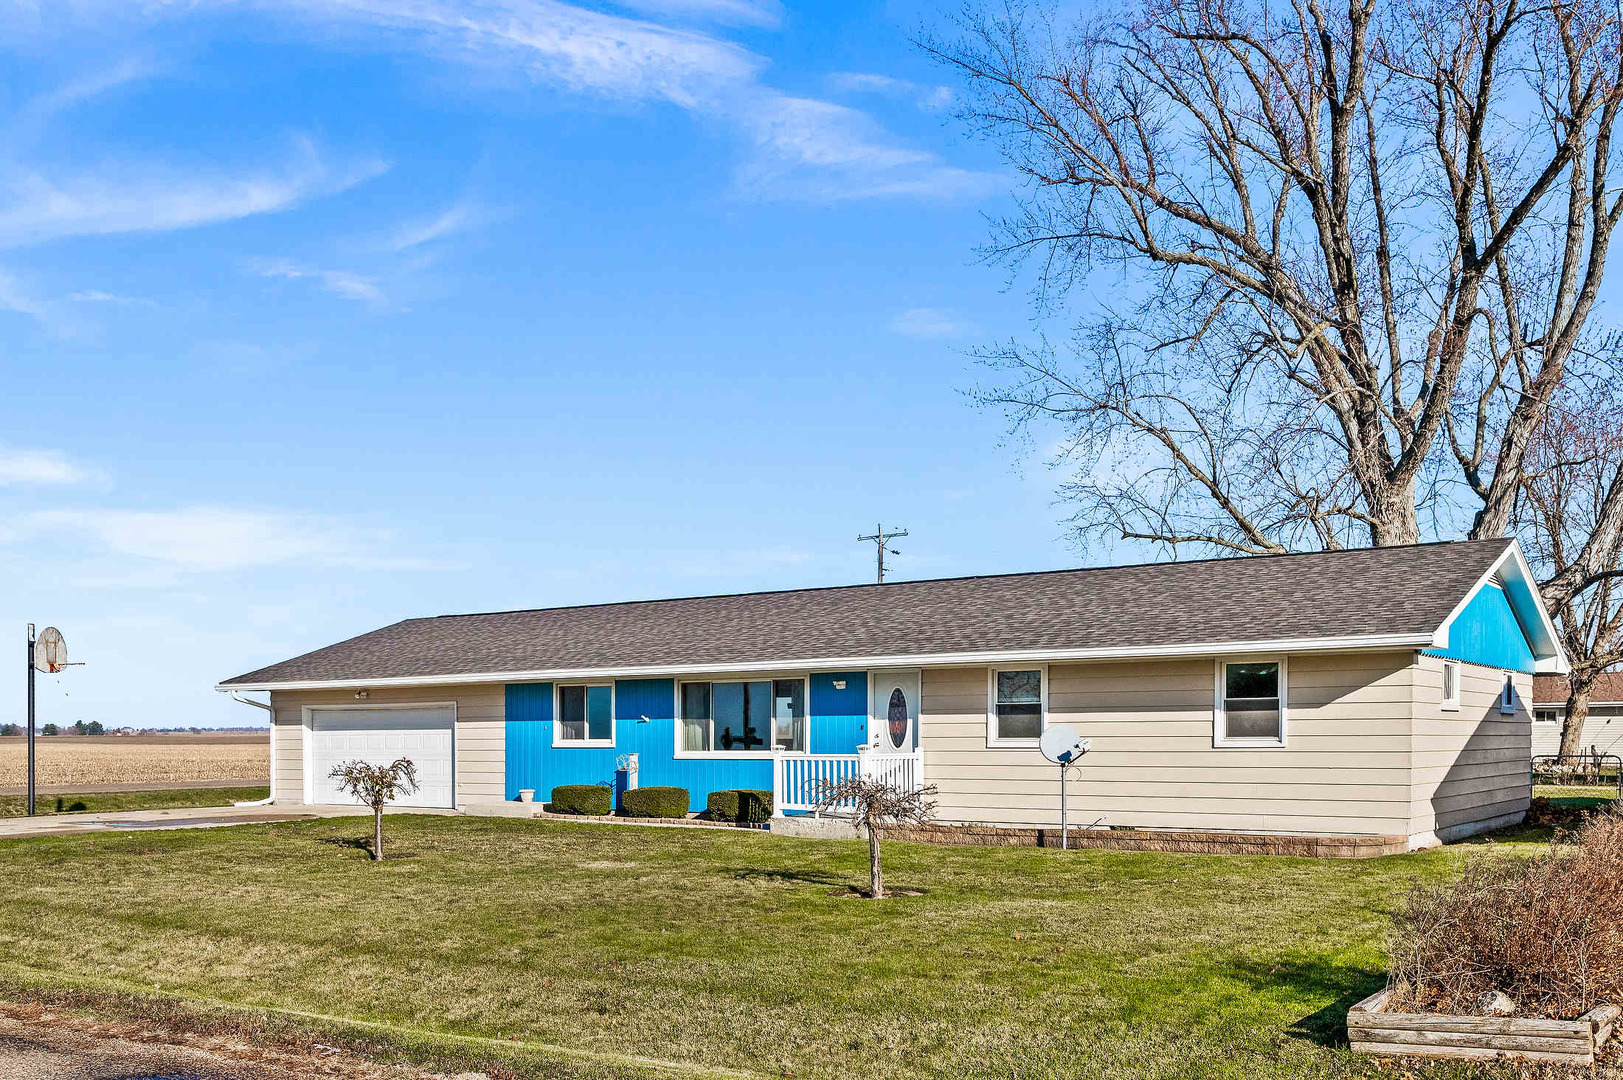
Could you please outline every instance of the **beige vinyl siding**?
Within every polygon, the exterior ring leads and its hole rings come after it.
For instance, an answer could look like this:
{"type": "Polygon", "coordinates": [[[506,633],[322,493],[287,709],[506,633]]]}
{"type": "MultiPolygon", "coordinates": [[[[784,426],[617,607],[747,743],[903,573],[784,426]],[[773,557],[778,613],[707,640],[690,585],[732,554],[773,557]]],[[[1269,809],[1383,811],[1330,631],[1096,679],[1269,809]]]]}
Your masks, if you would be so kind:
{"type": "Polygon", "coordinates": [[[270,695],[270,702],[274,710],[272,716],[275,727],[273,757],[273,794],[277,803],[299,803],[303,801],[303,730],[301,708],[288,702],[288,693],[274,692],[270,695]]]}
{"type": "Polygon", "coordinates": [[[1500,712],[1500,695],[1504,674],[1501,669],[1460,662],[1460,710],[1442,709],[1442,658],[1421,654],[1416,661],[1416,699],[1414,729],[1414,790],[1411,811],[1410,835],[1423,836],[1434,833],[1443,840],[1465,836],[1526,812],[1531,794],[1528,763],[1531,752],[1531,713],[1532,675],[1515,672],[1516,710],[1509,715],[1500,712]]]}
{"type": "MultiPolygon", "coordinates": [[[[1288,657],[1287,744],[1281,748],[1213,747],[1215,659],[1054,664],[1049,667],[1049,723],[1067,723],[1095,741],[1070,786],[1072,822],[1145,827],[1344,834],[1408,834],[1410,812],[1410,719],[1413,707],[1412,652],[1288,657]]],[[[987,747],[988,676],[986,667],[925,670],[921,732],[927,780],[939,787],[938,814],[942,820],[1025,826],[1059,824],[1058,771],[1033,748],[987,747]]]]}
{"type": "MultiPolygon", "coordinates": [[[[455,758],[457,805],[505,800],[505,687],[502,683],[449,687],[387,688],[368,690],[367,705],[456,702],[455,758]]],[[[278,691],[271,695],[277,726],[277,790],[279,802],[298,802],[303,800],[303,709],[311,706],[356,704],[353,690],[328,690],[320,691],[278,691]]]]}

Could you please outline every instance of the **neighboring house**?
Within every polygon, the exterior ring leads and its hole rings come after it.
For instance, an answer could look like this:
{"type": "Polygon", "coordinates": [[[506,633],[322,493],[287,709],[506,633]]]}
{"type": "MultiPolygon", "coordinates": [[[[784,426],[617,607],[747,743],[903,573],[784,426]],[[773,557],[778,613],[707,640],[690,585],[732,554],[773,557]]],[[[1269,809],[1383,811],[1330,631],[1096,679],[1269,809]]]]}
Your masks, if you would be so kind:
{"type": "Polygon", "coordinates": [[[274,798],[279,804],[346,801],[327,774],[339,760],[413,758],[424,784],[410,804],[486,811],[530,788],[541,801],[559,784],[627,781],[685,787],[698,811],[712,790],[773,789],[779,813],[810,809],[814,782],[864,768],[912,785],[935,784],[941,822],[1045,829],[1059,824],[1058,772],[1036,748],[1046,726],[1067,723],[1094,742],[1069,786],[1072,822],[1156,829],[1370,838],[1371,851],[1420,847],[1520,820],[1530,800],[1528,762],[1534,673],[1564,673],[1566,661],[1518,546],[1499,540],[812,589],[412,619],[225,681],[219,689],[271,692],[274,798]]]}
{"type": "MultiPolygon", "coordinates": [[[[1594,749],[1604,753],[1623,755],[1623,672],[1609,672],[1601,675],[1591,693],[1589,712],[1585,722],[1580,748],[1584,752],[1594,749]]],[[[1534,756],[1559,754],[1570,688],[1565,676],[1539,675],[1534,682],[1534,721],[1532,729],[1532,752],[1534,756]]]]}

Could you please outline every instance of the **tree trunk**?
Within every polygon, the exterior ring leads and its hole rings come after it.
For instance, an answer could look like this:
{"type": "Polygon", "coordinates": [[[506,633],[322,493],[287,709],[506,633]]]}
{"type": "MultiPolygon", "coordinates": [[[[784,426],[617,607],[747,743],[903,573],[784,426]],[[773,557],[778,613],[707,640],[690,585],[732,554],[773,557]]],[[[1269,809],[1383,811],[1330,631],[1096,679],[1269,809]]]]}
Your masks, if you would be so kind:
{"type": "Polygon", "coordinates": [[[884,894],[881,855],[881,841],[879,829],[876,825],[869,823],[868,828],[870,855],[870,896],[874,899],[884,898],[884,894]]]}
{"type": "Polygon", "coordinates": [[[383,814],[380,806],[375,811],[375,825],[374,832],[373,861],[383,861],[383,830],[382,826],[383,814]]]}
{"type": "Polygon", "coordinates": [[[1581,673],[1574,671],[1570,676],[1571,688],[1568,699],[1559,752],[1562,756],[1577,755],[1583,752],[1583,732],[1589,711],[1589,702],[1593,687],[1598,678],[1598,673],[1581,673]]]}

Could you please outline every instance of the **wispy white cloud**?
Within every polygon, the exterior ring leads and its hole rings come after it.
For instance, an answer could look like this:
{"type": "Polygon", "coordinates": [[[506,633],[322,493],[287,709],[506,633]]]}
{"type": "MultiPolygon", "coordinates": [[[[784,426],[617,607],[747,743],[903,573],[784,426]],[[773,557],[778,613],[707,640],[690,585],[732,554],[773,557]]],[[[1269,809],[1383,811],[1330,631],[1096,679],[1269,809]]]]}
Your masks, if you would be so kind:
{"type": "Polygon", "coordinates": [[[973,330],[973,325],[952,311],[938,308],[915,308],[898,313],[891,321],[891,330],[908,337],[929,340],[939,340],[961,337],[973,330]]]}
{"type": "Polygon", "coordinates": [[[933,153],[899,145],[866,113],[824,100],[763,93],[752,100],[742,117],[759,151],[741,175],[743,189],[759,197],[804,197],[832,201],[883,196],[914,196],[939,199],[963,198],[989,192],[998,179],[992,175],[949,166],[933,153]]]}
{"type": "Polygon", "coordinates": [[[462,200],[436,214],[404,223],[389,236],[388,243],[390,250],[399,252],[447,238],[486,223],[493,217],[488,211],[468,200],[462,200]]]}
{"type": "Polygon", "coordinates": [[[829,84],[836,92],[859,93],[876,93],[910,100],[923,110],[934,112],[950,107],[955,99],[951,87],[941,85],[927,85],[904,79],[874,73],[840,72],[829,76],[829,84]]]}
{"type": "Polygon", "coordinates": [[[161,511],[94,509],[41,511],[22,517],[16,530],[22,535],[48,533],[83,543],[104,554],[189,572],[221,572],[296,563],[375,569],[421,567],[425,562],[390,556],[384,552],[385,536],[364,534],[315,515],[201,506],[161,511]]]}
{"type": "Polygon", "coordinates": [[[783,12],[782,5],[775,0],[619,0],[619,6],[648,15],[685,18],[732,25],[748,25],[775,27],[780,24],[783,12]]]}
{"type": "Polygon", "coordinates": [[[48,309],[46,304],[27,290],[12,273],[0,268],[0,311],[9,311],[30,316],[43,321],[47,318],[48,309]]]}
{"type": "Polygon", "coordinates": [[[373,159],[339,168],[325,163],[312,144],[301,140],[293,159],[279,169],[232,176],[161,167],[143,163],[109,164],[95,171],[52,177],[36,171],[0,178],[0,246],[18,246],[67,237],[162,231],[207,225],[291,208],[311,197],[334,194],[383,172],[387,164],[373,159]]]}
{"type": "Polygon", "coordinates": [[[306,279],[316,281],[327,291],[344,299],[368,302],[381,305],[387,299],[374,279],[355,272],[304,266],[288,259],[257,260],[250,264],[252,270],[260,276],[290,280],[306,279]]]}
{"type": "MultiPolygon", "coordinates": [[[[169,14],[179,16],[202,9],[251,6],[284,16],[292,12],[320,22],[332,34],[386,31],[387,39],[455,62],[516,71],[573,92],[631,102],[667,102],[736,127],[752,149],[740,170],[739,190],[756,197],[825,201],[894,196],[939,200],[971,197],[994,189],[1002,179],[948,165],[934,153],[911,147],[865,113],[835,103],[781,93],[761,83],[767,60],[744,46],[695,26],[699,23],[774,25],[782,12],[776,0],[621,0],[620,5],[648,17],[615,14],[552,0],[156,0],[134,6],[116,0],[79,0],[73,10],[115,20],[169,14]],[[687,27],[663,24],[657,18],[687,20],[687,27]]],[[[925,104],[937,102],[940,90],[882,76],[847,73],[842,84],[848,90],[911,94],[925,104]]]]}
{"type": "Polygon", "coordinates": [[[80,484],[95,479],[98,474],[71,461],[60,451],[11,449],[0,447],[0,486],[36,486],[80,484]]]}
{"type": "Polygon", "coordinates": [[[73,302],[86,303],[106,303],[120,305],[142,305],[151,306],[155,302],[146,298],[125,296],[98,290],[82,290],[69,294],[68,300],[73,302]]]}

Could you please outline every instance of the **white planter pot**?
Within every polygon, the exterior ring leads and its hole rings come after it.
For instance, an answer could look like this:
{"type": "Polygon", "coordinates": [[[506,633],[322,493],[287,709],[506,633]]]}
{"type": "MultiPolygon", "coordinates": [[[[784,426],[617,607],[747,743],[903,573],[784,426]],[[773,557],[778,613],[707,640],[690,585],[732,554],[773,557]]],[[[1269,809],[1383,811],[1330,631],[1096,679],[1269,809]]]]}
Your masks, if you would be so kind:
{"type": "Polygon", "coordinates": [[[519,794],[519,801],[523,803],[531,803],[534,801],[535,789],[520,789],[519,794]]]}

